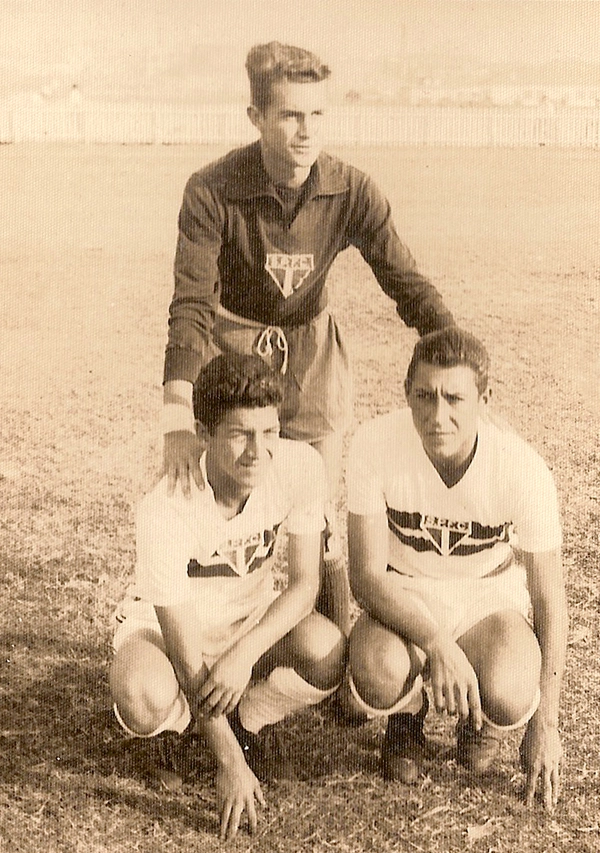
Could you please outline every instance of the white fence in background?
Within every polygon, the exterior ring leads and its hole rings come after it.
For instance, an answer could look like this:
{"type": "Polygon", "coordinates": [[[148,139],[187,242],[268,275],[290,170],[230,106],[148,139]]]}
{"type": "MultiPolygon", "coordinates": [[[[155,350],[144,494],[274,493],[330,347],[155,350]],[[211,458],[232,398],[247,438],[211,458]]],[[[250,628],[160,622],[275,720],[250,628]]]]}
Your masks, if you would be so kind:
{"type": "MultiPolygon", "coordinates": [[[[554,113],[535,108],[427,107],[379,107],[351,106],[333,109],[328,113],[327,140],[332,145],[516,147],[550,146],[587,148],[600,146],[600,110],[592,108],[565,108],[554,113]]],[[[97,105],[75,108],[36,106],[0,108],[0,143],[52,141],[130,144],[242,144],[256,137],[242,106],[205,106],[193,109],[164,106],[154,107],[97,105]]]]}

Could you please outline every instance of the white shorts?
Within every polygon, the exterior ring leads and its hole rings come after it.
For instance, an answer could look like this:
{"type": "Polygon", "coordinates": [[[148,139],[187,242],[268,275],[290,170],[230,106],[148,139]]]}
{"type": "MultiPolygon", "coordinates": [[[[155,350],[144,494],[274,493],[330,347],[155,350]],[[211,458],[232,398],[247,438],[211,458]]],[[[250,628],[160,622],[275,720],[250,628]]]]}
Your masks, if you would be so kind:
{"type": "MultiPolygon", "coordinates": [[[[152,642],[167,655],[167,651],[159,622],[153,605],[139,597],[128,596],[119,605],[114,615],[116,629],[113,638],[113,648],[116,653],[128,639],[142,633],[144,638],[152,642]]],[[[258,606],[243,619],[228,625],[221,625],[217,638],[215,635],[205,638],[203,645],[206,650],[203,654],[203,661],[209,670],[216,661],[227,649],[248,632],[263,616],[277,596],[277,592],[273,591],[272,595],[263,597],[258,606]]],[[[153,732],[142,737],[150,738],[171,727],[171,723],[181,722],[184,729],[192,718],[186,697],[181,690],[178,697],[179,705],[165,721],[153,732]]],[[[116,719],[129,736],[141,736],[129,728],[123,720],[115,703],[113,709],[116,719]]]]}
{"type": "MultiPolygon", "coordinates": [[[[433,619],[435,623],[457,640],[471,628],[489,616],[502,611],[517,611],[529,622],[531,604],[527,586],[525,569],[512,560],[507,567],[483,578],[465,578],[441,579],[409,576],[396,572],[408,597],[416,608],[433,619]]],[[[357,706],[370,717],[382,716],[400,712],[411,703],[423,688],[423,678],[419,674],[410,689],[393,707],[382,710],[369,707],[358,693],[350,673],[349,686],[357,706]]],[[[517,723],[507,727],[500,727],[486,719],[495,728],[510,729],[520,727],[533,715],[539,702],[539,690],[531,709],[524,718],[517,723]]],[[[412,646],[423,664],[426,656],[417,646],[412,646]]],[[[396,571],[389,566],[388,571],[396,571]]]]}
{"type": "Polygon", "coordinates": [[[481,578],[463,578],[443,579],[408,576],[398,573],[398,577],[409,599],[413,601],[416,607],[431,617],[436,623],[456,640],[475,625],[494,613],[506,610],[518,611],[529,621],[530,607],[530,600],[524,567],[513,561],[506,569],[481,578]]]}
{"type": "MultiPolygon", "coordinates": [[[[119,605],[114,616],[116,627],[113,639],[113,648],[116,653],[124,642],[136,633],[141,632],[150,637],[163,652],[167,654],[160,624],[156,615],[154,605],[138,597],[128,596],[119,605]]],[[[199,625],[198,638],[204,652],[203,659],[208,668],[231,646],[251,630],[264,615],[279,593],[273,590],[269,595],[265,595],[245,617],[234,622],[219,625],[218,630],[203,637],[199,625]]]]}

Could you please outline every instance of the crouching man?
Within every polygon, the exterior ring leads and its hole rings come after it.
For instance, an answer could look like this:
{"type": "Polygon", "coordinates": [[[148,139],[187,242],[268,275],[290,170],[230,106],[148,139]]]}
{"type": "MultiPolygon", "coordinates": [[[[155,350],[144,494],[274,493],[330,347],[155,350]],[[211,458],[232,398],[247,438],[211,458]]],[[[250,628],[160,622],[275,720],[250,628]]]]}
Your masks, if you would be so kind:
{"type": "MultiPolygon", "coordinates": [[[[264,751],[269,739],[260,731],[301,709],[319,703],[337,688],[343,672],[345,641],[335,624],[313,610],[319,586],[320,555],[327,485],[320,454],[306,444],[279,439],[279,408],[282,402],[282,380],[257,356],[217,356],[202,370],[193,390],[194,415],[208,445],[201,462],[207,489],[195,490],[190,501],[178,491],[169,496],[166,478],[142,501],[137,518],[137,567],[134,587],[120,609],[114,643],[116,652],[110,678],[116,716],[127,733],[161,744],[190,728],[203,737],[217,760],[216,791],[222,838],[233,838],[245,813],[251,833],[257,826],[257,803],[264,803],[259,781],[290,774],[283,756],[264,751]],[[279,595],[274,589],[273,563],[276,542],[283,529],[287,529],[287,587],[279,595]]],[[[156,765],[157,777],[173,782],[172,768],[156,765]]]]}
{"type": "Polygon", "coordinates": [[[555,488],[549,470],[535,451],[510,430],[503,430],[482,414],[489,399],[487,351],[476,338],[454,327],[426,335],[416,345],[404,384],[409,409],[392,412],[362,426],[354,438],[349,461],[349,553],[352,590],[364,610],[350,636],[347,708],[359,714],[389,716],[381,755],[383,776],[409,783],[419,778],[427,752],[422,725],[429,705],[422,681],[428,677],[437,710],[457,715],[457,757],[470,771],[484,773],[496,761],[502,734],[527,724],[520,750],[528,802],[532,802],[539,780],[545,807],[552,808],[558,799],[561,746],[558,728],[559,696],[564,666],[568,623],[560,552],[561,534],[555,488]]]}

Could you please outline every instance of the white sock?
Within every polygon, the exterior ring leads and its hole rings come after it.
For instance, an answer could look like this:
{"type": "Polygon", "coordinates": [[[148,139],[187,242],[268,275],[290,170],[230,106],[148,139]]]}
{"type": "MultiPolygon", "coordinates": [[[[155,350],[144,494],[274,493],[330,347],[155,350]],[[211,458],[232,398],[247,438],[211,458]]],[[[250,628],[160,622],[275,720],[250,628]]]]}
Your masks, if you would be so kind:
{"type": "Polygon", "coordinates": [[[181,734],[186,730],[191,720],[191,712],[185,695],[181,689],[180,689],[175,703],[169,715],[163,724],[162,730],[171,730],[181,734]]]}
{"type": "Polygon", "coordinates": [[[290,667],[277,667],[270,674],[268,678],[252,686],[239,702],[238,711],[241,724],[247,731],[258,733],[263,726],[276,723],[293,713],[302,709],[319,703],[334,692],[337,686],[327,690],[323,690],[308,683],[290,667]]]}
{"type": "Polygon", "coordinates": [[[540,702],[541,694],[538,686],[532,705],[530,708],[521,719],[514,723],[502,726],[494,722],[482,711],[482,716],[485,724],[493,730],[501,732],[508,732],[522,727],[531,719],[536,712],[540,702]]]}
{"type": "Polygon", "coordinates": [[[417,675],[408,693],[402,695],[392,707],[383,709],[373,707],[367,704],[357,691],[351,672],[348,677],[348,682],[352,696],[358,708],[366,714],[371,719],[398,713],[418,714],[422,707],[423,703],[423,680],[421,675],[417,675]]]}

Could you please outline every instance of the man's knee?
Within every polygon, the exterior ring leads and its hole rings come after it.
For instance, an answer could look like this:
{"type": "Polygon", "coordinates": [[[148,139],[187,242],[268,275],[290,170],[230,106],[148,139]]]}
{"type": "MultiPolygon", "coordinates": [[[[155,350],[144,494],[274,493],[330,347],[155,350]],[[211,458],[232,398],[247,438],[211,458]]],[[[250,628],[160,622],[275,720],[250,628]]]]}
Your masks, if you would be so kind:
{"type": "Polygon", "coordinates": [[[539,647],[533,642],[522,649],[521,653],[510,662],[508,660],[498,661],[491,665],[488,670],[482,673],[479,680],[483,708],[487,717],[498,726],[512,726],[521,721],[525,722],[534,712],[539,693],[540,660],[539,647]]]}
{"type": "Polygon", "coordinates": [[[139,642],[132,638],[119,649],[112,664],[109,677],[111,694],[123,721],[129,729],[141,735],[148,734],[160,726],[171,710],[179,694],[179,685],[172,667],[166,655],[154,645],[143,642],[139,642]]]}
{"type": "Polygon", "coordinates": [[[320,613],[312,613],[301,622],[291,633],[290,639],[292,659],[291,663],[299,674],[308,682],[321,689],[329,689],[336,686],[342,680],[346,657],[346,639],[337,626],[320,613]]]}
{"type": "Polygon", "coordinates": [[[371,619],[361,617],[351,633],[349,644],[349,673],[359,696],[365,703],[373,708],[387,708],[392,706],[412,683],[418,672],[418,662],[412,660],[410,649],[399,636],[381,626],[376,627],[371,619]]]}
{"type": "Polygon", "coordinates": [[[527,717],[535,706],[538,694],[541,665],[541,652],[536,638],[531,628],[522,616],[516,612],[507,611],[487,618],[481,628],[483,638],[475,668],[477,673],[483,708],[486,715],[492,722],[500,726],[511,726],[527,717]]]}

